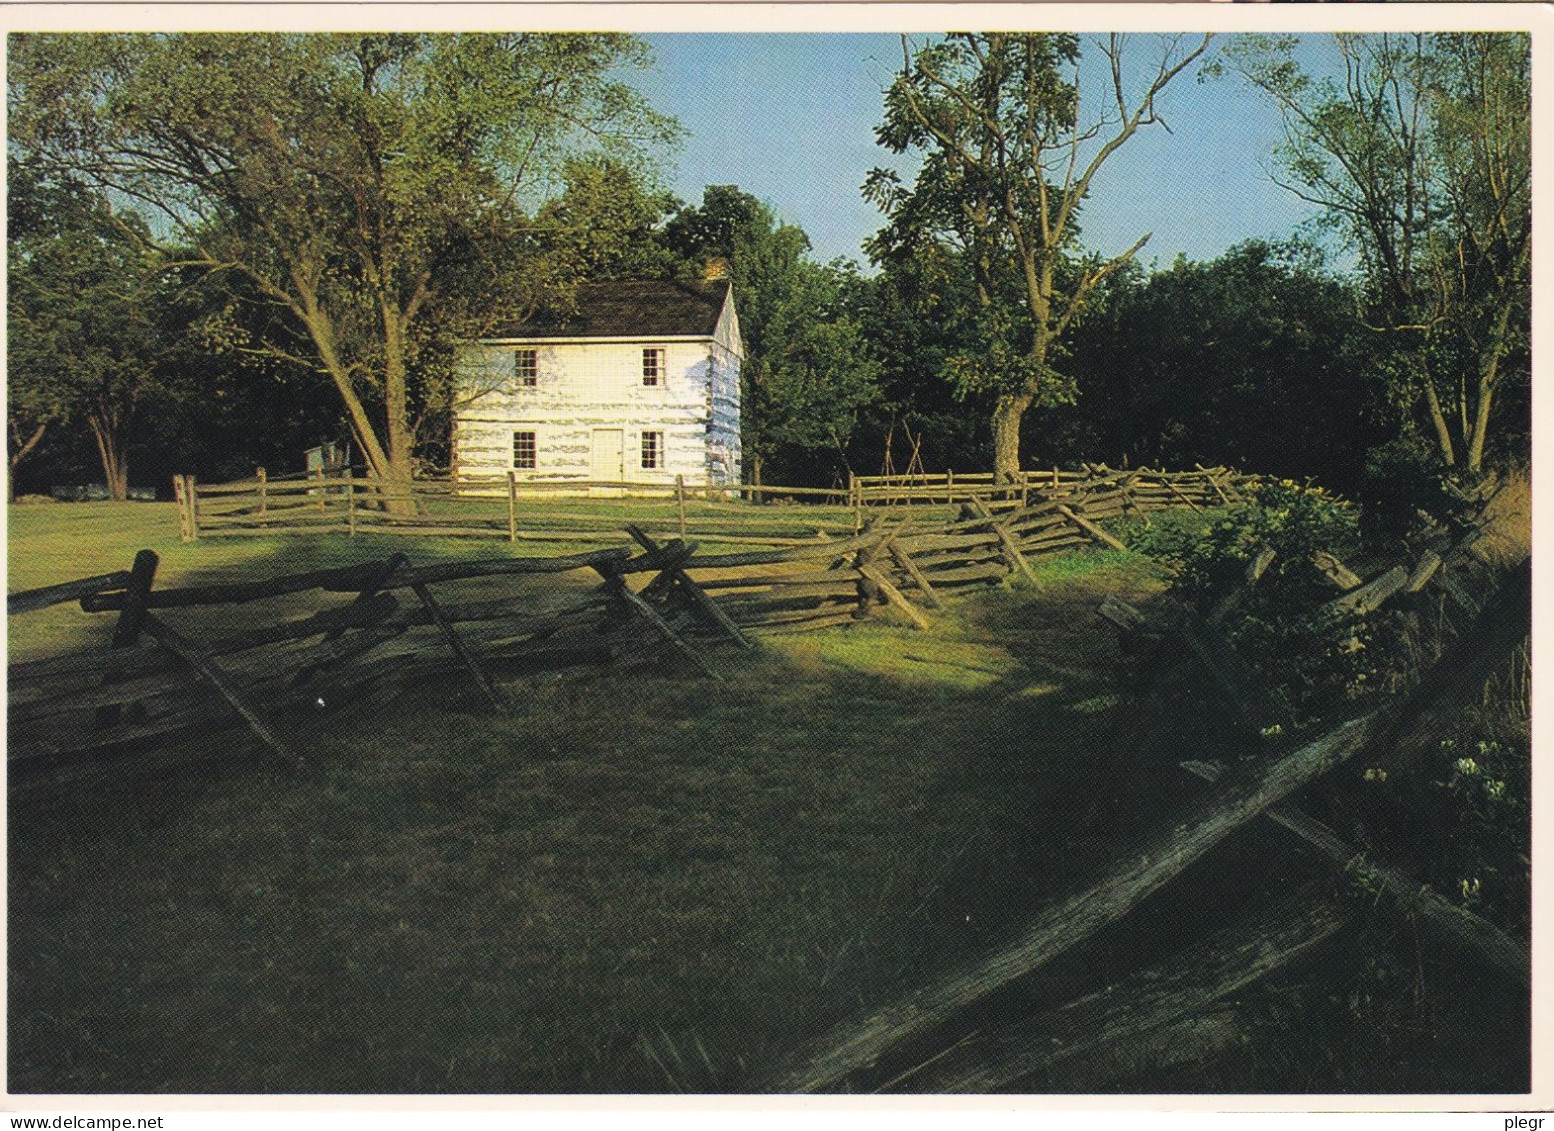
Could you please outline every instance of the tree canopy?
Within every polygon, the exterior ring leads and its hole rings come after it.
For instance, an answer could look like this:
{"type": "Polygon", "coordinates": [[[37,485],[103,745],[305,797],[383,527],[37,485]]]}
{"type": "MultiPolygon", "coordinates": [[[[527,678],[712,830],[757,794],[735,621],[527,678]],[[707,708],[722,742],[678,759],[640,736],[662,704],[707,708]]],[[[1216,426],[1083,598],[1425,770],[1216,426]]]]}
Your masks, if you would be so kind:
{"type": "Polygon", "coordinates": [[[8,423],[11,472],[37,447],[50,425],[84,424],[93,437],[109,493],[115,500],[128,497],[129,444],[136,415],[147,403],[174,397],[181,383],[182,364],[193,348],[192,326],[198,314],[177,277],[164,274],[160,257],[149,249],[148,231],[136,213],[112,210],[105,201],[80,191],[50,190],[12,166],[11,225],[8,232],[8,423]]]}
{"type": "Polygon", "coordinates": [[[705,188],[702,205],[684,207],[664,226],[663,240],[671,249],[691,263],[722,261],[731,277],[747,355],[742,370],[742,443],[754,482],[759,482],[772,460],[789,477],[811,478],[847,465],[849,444],[861,411],[878,398],[878,365],[865,342],[854,299],[855,277],[838,265],[821,265],[808,258],[809,239],[798,226],[779,223],[769,207],[736,186],[716,185],[705,188]]]}
{"type": "Polygon", "coordinates": [[[1378,374],[1409,424],[1418,411],[1445,465],[1480,470],[1506,367],[1527,344],[1531,244],[1530,52],[1528,38],[1520,33],[1462,33],[1441,35],[1336,35],[1342,77],[1315,78],[1295,64],[1293,37],[1239,36],[1226,52],[1231,66],[1276,103],[1285,118],[1285,141],[1276,156],[1287,188],[1322,208],[1324,219],[1357,251],[1366,286],[1363,305],[1366,324],[1395,343],[1379,354],[1378,374]]]}
{"type": "Polygon", "coordinates": [[[140,201],[188,248],[186,256],[169,264],[228,278],[286,316],[265,341],[228,343],[314,366],[332,381],[368,468],[388,479],[409,479],[418,425],[447,400],[447,366],[427,365],[440,338],[475,336],[483,322],[520,315],[574,282],[579,257],[561,253],[535,215],[577,155],[601,150],[626,165],[644,144],[668,144],[677,131],[615,76],[647,61],[645,47],[625,35],[505,34],[438,35],[203,34],[12,37],[10,67],[11,145],[45,176],[86,182],[140,201]]]}
{"type": "Polygon", "coordinates": [[[888,169],[871,172],[864,192],[884,210],[888,224],[872,246],[876,260],[913,252],[926,241],[948,240],[963,253],[975,276],[980,350],[950,356],[947,375],[965,391],[990,391],[994,397],[992,416],[994,471],[1007,479],[1020,470],[1020,423],[1032,404],[1053,405],[1072,400],[1075,386],[1054,365],[1058,344],[1082,308],[1089,291],[1138,252],[1147,235],[1117,257],[1084,263],[1063,278],[1076,250],[1079,209],[1100,169],[1140,128],[1160,122],[1156,100],[1169,83],[1205,51],[1208,37],[1183,50],[1175,39],[1164,43],[1158,68],[1141,92],[1130,97],[1123,78],[1123,36],[1115,34],[1099,45],[1112,75],[1111,101],[1093,121],[1082,117],[1076,68],[1082,47],[1078,35],[1067,33],[961,33],[915,48],[903,37],[904,64],[885,96],[884,118],[876,139],[891,152],[924,151],[923,161],[912,187],[888,169]]]}

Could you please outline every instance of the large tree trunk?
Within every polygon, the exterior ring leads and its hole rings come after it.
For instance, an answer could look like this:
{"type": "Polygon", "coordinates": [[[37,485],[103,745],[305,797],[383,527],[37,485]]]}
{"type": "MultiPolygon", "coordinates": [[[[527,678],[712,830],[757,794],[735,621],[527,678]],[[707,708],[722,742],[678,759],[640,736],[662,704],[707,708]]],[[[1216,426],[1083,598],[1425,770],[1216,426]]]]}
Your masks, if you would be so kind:
{"type": "Polygon", "coordinates": [[[110,410],[90,413],[88,419],[98,447],[106,484],[111,498],[115,501],[127,501],[127,479],[128,413],[124,413],[122,419],[118,412],[110,410]]]}
{"type": "Polygon", "coordinates": [[[1475,472],[1481,470],[1494,391],[1497,385],[1499,365],[1506,350],[1506,338],[1509,328],[1511,313],[1511,302],[1506,302],[1502,307],[1489,342],[1481,358],[1477,400],[1475,405],[1473,425],[1466,456],[1466,469],[1475,472]]]}
{"type": "Polygon", "coordinates": [[[408,488],[413,474],[413,440],[408,401],[408,361],[406,349],[406,328],[401,312],[385,305],[383,319],[385,335],[384,385],[386,420],[387,464],[382,476],[393,483],[408,488]]]}
{"type": "Polygon", "coordinates": [[[11,430],[16,449],[9,454],[7,484],[7,502],[13,502],[15,497],[14,473],[20,462],[38,446],[46,430],[46,424],[39,424],[29,437],[24,440],[20,432],[12,421],[11,430]]]}
{"type": "Polygon", "coordinates": [[[1020,431],[1023,414],[1032,402],[1032,395],[1028,391],[1015,394],[1001,394],[996,403],[992,418],[994,453],[994,471],[996,480],[1001,483],[1009,483],[1018,480],[1020,471],[1020,431]]]}
{"type": "MultiPolygon", "coordinates": [[[[389,446],[385,448],[353,383],[351,368],[342,357],[329,315],[318,305],[313,293],[297,284],[303,300],[298,311],[318,352],[324,368],[331,378],[345,405],[353,436],[370,475],[387,483],[408,486],[411,480],[411,468],[408,420],[403,366],[399,369],[397,387],[398,404],[397,415],[402,430],[399,442],[395,442],[391,425],[389,446]]],[[[385,500],[384,509],[390,513],[405,514],[414,512],[413,501],[407,497],[385,500]]],[[[385,401],[392,406],[396,393],[395,385],[385,372],[385,401]]],[[[390,406],[389,417],[391,423],[396,417],[396,410],[390,406]]]]}

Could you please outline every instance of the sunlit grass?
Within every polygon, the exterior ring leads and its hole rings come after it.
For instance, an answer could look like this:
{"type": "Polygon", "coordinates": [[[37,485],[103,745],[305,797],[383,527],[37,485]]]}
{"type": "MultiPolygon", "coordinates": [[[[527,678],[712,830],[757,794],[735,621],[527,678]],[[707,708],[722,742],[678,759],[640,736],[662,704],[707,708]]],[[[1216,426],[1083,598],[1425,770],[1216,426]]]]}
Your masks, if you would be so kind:
{"type": "MultiPolygon", "coordinates": [[[[1096,841],[1075,839],[1098,753],[1115,746],[1115,638],[1097,627],[1092,608],[1107,591],[1144,601],[1160,584],[1139,558],[1096,554],[1040,563],[1039,580],[955,597],[923,633],[892,616],[817,632],[765,636],[754,652],[708,647],[723,683],[695,677],[666,654],[639,665],[497,679],[514,710],[497,717],[457,674],[330,714],[271,719],[309,753],[311,772],[300,779],[273,772],[239,726],[212,737],[231,772],[112,788],[64,803],[12,805],[10,1078],[13,1091],[700,1091],[754,1087],[799,1041],[972,955],[1095,861],[1096,841]]],[[[96,505],[12,511],[12,589],[125,567],[143,545],[163,554],[162,581],[278,573],[382,555],[395,540],[334,537],[179,543],[170,508],[96,505]]],[[[113,621],[68,607],[16,618],[11,645],[58,646],[85,621],[102,634],[113,621]]],[[[411,557],[503,552],[503,543],[415,539],[411,557]]]]}

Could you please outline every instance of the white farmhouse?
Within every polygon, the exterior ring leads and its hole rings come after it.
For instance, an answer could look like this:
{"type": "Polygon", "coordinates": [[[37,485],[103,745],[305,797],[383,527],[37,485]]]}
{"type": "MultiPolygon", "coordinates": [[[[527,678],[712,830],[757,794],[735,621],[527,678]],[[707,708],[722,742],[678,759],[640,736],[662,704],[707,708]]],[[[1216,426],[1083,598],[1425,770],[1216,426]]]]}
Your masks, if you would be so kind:
{"type": "Polygon", "coordinates": [[[659,281],[602,283],[579,287],[574,314],[541,316],[502,328],[466,351],[459,364],[463,405],[455,413],[452,449],[454,474],[459,481],[489,480],[515,471],[518,479],[673,484],[678,474],[690,485],[738,484],[741,475],[740,378],[743,347],[728,279],[703,282],[659,281]]]}

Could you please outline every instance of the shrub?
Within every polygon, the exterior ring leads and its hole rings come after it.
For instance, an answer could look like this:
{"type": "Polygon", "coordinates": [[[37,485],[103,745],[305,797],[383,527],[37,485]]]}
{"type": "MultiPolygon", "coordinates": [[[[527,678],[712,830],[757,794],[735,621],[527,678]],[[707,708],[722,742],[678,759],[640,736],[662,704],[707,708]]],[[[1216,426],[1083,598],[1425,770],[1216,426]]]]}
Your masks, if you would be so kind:
{"type": "Polygon", "coordinates": [[[1402,539],[1434,522],[1457,532],[1472,508],[1464,493],[1478,477],[1443,466],[1436,448],[1416,435],[1393,440],[1370,449],[1357,495],[1362,505],[1362,527],[1367,543],[1385,543],[1402,539]]]}
{"type": "Polygon", "coordinates": [[[1253,504],[1188,514],[1175,512],[1170,519],[1133,531],[1129,547],[1163,561],[1175,574],[1174,593],[1205,611],[1219,595],[1238,582],[1248,564],[1266,545],[1276,553],[1270,573],[1287,590],[1293,581],[1302,590],[1325,583],[1309,558],[1319,550],[1343,555],[1358,543],[1358,530],[1352,507],[1317,488],[1287,480],[1269,482],[1258,489],[1253,504]]]}
{"type": "Polygon", "coordinates": [[[1247,565],[1266,546],[1275,552],[1272,562],[1226,629],[1230,639],[1294,721],[1305,721],[1368,693],[1384,680],[1397,638],[1391,618],[1384,615],[1363,623],[1318,623],[1312,613],[1336,593],[1312,558],[1322,550],[1343,557],[1359,545],[1359,529],[1354,507],[1316,487],[1282,479],[1261,486],[1251,504],[1197,514],[1132,532],[1132,548],[1160,559],[1174,575],[1172,592],[1205,614],[1224,593],[1242,584],[1247,565]]]}

